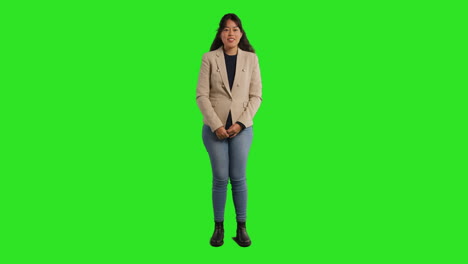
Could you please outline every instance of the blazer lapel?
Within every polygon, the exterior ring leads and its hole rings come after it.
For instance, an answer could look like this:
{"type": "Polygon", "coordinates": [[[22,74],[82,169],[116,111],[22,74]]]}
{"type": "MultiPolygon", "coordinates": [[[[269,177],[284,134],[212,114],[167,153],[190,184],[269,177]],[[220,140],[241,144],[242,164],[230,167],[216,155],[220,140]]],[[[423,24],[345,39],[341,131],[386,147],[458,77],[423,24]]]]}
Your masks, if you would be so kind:
{"type": "MultiPolygon", "coordinates": [[[[217,50],[216,54],[217,58],[216,60],[217,64],[217,70],[218,72],[221,76],[223,83],[223,88],[225,88],[229,95],[232,97],[231,90],[229,86],[228,78],[227,76],[227,72],[224,55],[223,46],[222,46],[217,50]]],[[[236,69],[236,73],[237,75],[237,71],[236,69]]]]}
{"type": "Polygon", "coordinates": [[[235,75],[233,85],[233,90],[236,89],[237,86],[241,78],[243,78],[244,71],[245,71],[244,67],[245,59],[244,60],[245,51],[244,51],[239,48],[238,47],[238,52],[237,56],[236,67],[235,75]]]}

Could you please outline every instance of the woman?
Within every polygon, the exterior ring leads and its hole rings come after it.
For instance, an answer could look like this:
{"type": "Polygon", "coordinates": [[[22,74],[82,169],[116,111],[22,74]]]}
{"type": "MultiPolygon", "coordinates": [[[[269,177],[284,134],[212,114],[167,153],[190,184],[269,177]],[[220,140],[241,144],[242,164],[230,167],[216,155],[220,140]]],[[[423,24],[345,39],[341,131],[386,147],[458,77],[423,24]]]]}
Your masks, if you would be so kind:
{"type": "Polygon", "coordinates": [[[246,230],[246,208],[247,202],[246,169],[247,156],[250,148],[253,133],[252,128],[252,120],[260,105],[262,89],[258,60],[253,48],[250,44],[238,16],[234,14],[227,14],[222,17],[215,38],[211,46],[210,52],[204,54],[197,87],[197,103],[203,115],[204,124],[202,134],[204,144],[209,154],[213,173],[212,197],[215,225],[215,229],[210,241],[211,245],[216,247],[223,245],[224,233],[223,223],[228,179],[231,183],[233,199],[235,207],[237,224],[237,234],[233,239],[242,247],[251,246],[251,241],[246,230]]]}

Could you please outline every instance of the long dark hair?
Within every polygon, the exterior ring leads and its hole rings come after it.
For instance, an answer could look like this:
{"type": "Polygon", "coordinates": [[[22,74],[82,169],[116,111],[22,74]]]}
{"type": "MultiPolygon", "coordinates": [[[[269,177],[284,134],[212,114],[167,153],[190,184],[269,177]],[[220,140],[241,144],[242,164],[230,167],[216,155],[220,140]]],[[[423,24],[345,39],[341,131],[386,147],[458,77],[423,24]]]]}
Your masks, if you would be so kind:
{"type": "Polygon", "coordinates": [[[220,35],[224,28],[225,28],[226,24],[229,19],[233,21],[239,28],[242,34],[243,34],[239,42],[238,47],[245,51],[251,52],[255,53],[254,49],[250,43],[244,30],[240,19],[237,15],[232,13],[227,13],[229,14],[224,15],[221,20],[219,24],[219,28],[217,29],[217,33],[213,42],[211,46],[210,51],[212,51],[217,49],[222,46],[223,46],[223,43],[220,37],[220,35]]]}

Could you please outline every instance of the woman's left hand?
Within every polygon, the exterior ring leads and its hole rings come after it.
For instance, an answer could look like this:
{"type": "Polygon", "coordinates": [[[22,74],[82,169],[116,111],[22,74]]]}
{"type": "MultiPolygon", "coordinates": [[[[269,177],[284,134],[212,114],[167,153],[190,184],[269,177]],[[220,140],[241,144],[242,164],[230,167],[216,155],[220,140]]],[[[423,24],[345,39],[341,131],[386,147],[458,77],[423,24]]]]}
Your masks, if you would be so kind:
{"type": "Polygon", "coordinates": [[[236,123],[232,125],[227,131],[227,134],[228,132],[230,138],[234,138],[242,129],[242,127],[238,124],[236,123]]]}

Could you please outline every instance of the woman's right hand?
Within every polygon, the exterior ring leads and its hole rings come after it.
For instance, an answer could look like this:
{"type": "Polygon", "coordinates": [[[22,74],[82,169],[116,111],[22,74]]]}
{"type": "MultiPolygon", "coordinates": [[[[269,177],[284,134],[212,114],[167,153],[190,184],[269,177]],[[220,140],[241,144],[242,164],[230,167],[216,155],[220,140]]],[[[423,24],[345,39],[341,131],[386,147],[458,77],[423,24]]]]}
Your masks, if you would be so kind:
{"type": "Polygon", "coordinates": [[[229,137],[229,135],[225,129],[224,127],[221,127],[216,130],[215,131],[216,136],[221,140],[225,139],[229,137]]]}

